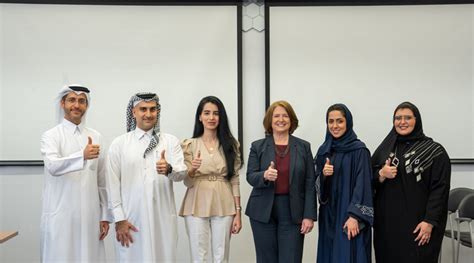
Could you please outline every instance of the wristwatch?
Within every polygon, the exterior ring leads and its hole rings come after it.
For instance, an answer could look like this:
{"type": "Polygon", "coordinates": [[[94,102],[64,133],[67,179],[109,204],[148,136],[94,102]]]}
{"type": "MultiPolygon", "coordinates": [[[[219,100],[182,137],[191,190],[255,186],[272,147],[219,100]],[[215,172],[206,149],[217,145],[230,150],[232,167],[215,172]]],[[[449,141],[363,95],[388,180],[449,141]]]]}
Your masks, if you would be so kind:
{"type": "Polygon", "coordinates": [[[173,169],[173,168],[168,162],[167,167],[166,175],[167,173],[167,175],[171,173],[173,169]]]}

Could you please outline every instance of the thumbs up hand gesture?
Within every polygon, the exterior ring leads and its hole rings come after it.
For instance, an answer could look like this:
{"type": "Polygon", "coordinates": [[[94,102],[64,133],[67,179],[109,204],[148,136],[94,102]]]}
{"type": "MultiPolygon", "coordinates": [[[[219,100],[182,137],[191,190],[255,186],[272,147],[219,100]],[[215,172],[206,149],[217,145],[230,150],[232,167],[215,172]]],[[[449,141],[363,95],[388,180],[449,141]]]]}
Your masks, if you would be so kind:
{"type": "Polygon", "coordinates": [[[378,179],[386,179],[384,178],[393,179],[397,174],[397,167],[393,166],[391,166],[391,160],[392,159],[388,158],[385,163],[385,164],[382,169],[381,168],[379,172],[380,178],[378,179]]]}
{"type": "Polygon", "coordinates": [[[278,172],[275,168],[275,165],[273,161],[272,160],[268,168],[264,173],[264,179],[265,179],[269,181],[276,181],[276,180],[278,176],[278,172]]]}
{"type": "Polygon", "coordinates": [[[326,176],[332,176],[334,173],[334,167],[335,166],[331,165],[330,160],[329,158],[326,158],[326,160],[325,164],[323,168],[323,175],[326,176]]]}
{"type": "Polygon", "coordinates": [[[193,174],[200,168],[202,162],[201,155],[201,151],[198,151],[198,152],[195,158],[192,160],[191,165],[192,166],[190,170],[193,174]]]}
{"type": "Polygon", "coordinates": [[[100,153],[100,145],[94,144],[93,145],[92,139],[89,135],[88,140],[88,142],[83,152],[85,161],[86,160],[89,160],[98,158],[100,153]]]}
{"type": "Polygon", "coordinates": [[[188,176],[190,177],[194,177],[195,173],[199,168],[200,167],[202,162],[201,155],[201,151],[198,151],[197,155],[191,162],[191,168],[188,168],[188,176]]]}
{"type": "Polygon", "coordinates": [[[170,166],[169,165],[166,160],[165,155],[165,151],[164,149],[161,153],[160,159],[156,162],[156,169],[158,174],[161,174],[168,175],[168,171],[170,166]]]}

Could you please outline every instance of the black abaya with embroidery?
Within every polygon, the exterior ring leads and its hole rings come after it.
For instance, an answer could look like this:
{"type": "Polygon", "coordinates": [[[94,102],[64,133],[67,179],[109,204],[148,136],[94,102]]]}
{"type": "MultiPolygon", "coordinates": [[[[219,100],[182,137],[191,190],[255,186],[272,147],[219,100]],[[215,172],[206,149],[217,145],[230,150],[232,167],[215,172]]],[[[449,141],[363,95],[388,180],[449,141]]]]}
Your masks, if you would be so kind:
{"type": "MultiPolygon", "coordinates": [[[[387,179],[382,183],[377,183],[375,198],[374,243],[376,258],[376,262],[397,263],[403,262],[407,263],[411,262],[418,263],[437,262],[446,223],[447,207],[447,200],[449,193],[450,162],[445,150],[442,154],[433,159],[433,165],[421,174],[421,180],[417,182],[416,176],[406,172],[405,166],[399,165],[397,171],[397,176],[393,179],[387,179]],[[434,225],[429,243],[418,247],[418,242],[414,241],[417,235],[413,233],[416,227],[422,220],[434,225]]],[[[397,150],[401,153],[400,164],[406,161],[403,155],[411,145],[407,143],[398,143],[397,150]]]]}
{"type": "Polygon", "coordinates": [[[391,263],[437,263],[447,219],[447,207],[450,185],[451,166],[449,156],[441,145],[424,135],[421,124],[421,117],[417,108],[413,105],[413,109],[417,122],[414,133],[406,137],[397,135],[394,128],[379,147],[372,158],[375,182],[374,219],[374,243],[376,262],[391,263]],[[385,159],[398,159],[397,176],[392,179],[386,179],[382,184],[378,180],[378,171],[383,167],[385,159]],[[413,233],[417,225],[423,221],[433,224],[430,242],[420,247],[415,239],[419,233],[413,233]]]}

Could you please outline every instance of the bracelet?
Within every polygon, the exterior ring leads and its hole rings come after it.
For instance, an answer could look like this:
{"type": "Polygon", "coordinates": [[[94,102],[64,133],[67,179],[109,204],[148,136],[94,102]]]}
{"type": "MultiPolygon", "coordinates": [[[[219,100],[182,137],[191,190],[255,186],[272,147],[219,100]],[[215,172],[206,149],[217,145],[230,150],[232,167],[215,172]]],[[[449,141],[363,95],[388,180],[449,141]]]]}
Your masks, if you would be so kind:
{"type": "Polygon", "coordinates": [[[241,206],[237,206],[234,208],[238,211],[241,211],[242,209],[242,207],[241,206]]]}

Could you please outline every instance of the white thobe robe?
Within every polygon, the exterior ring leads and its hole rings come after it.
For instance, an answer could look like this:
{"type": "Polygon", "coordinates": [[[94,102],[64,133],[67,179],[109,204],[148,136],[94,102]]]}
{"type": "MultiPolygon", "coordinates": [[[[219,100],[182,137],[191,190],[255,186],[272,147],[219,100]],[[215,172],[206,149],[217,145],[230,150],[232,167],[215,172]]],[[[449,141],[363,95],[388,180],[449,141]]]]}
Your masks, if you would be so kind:
{"type": "Polygon", "coordinates": [[[145,132],[139,128],[116,138],[111,144],[107,158],[107,188],[110,195],[109,206],[113,213],[115,222],[127,220],[138,229],[138,233],[130,230],[134,242],[128,248],[122,246],[120,242],[115,241],[118,262],[176,262],[177,234],[177,219],[173,187],[173,181],[182,181],[186,175],[186,167],[184,163],[183,153],[178,139],[173,135],[161,133],[159,137],[159,143],[144,159],[143,155],[151,139],[152,130],[145,132]],[[166,161],[173,167],[173,171],[167,176],[156,172],[156,162],[160,159],[162,150],[165,150],[166,161]]]}
{"type": "Polygon", "coordinates": [[[112,221],[111,214],[107,214],[107,198],[105,178],[105,160],[104,155],[105,151],[102,147],[99,159],[84,160],[83,151],[88,142],[88,136],[92,138],[94,144],[101,144],[102,140],[101,135],[96,131],[82,125],[78,126],[64,119],[62,123],[47,131],[41,137],[41,152],[44,159],[45,175],[43,191],[43,207],[41,219],[41,262],[105,262],[105,251],[103,241],[99,241],[100,229],[100,221],[112,221]]]}

